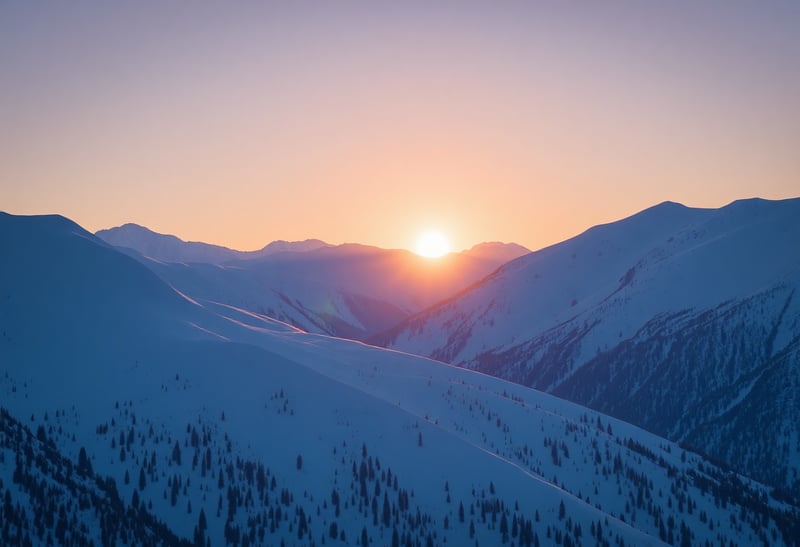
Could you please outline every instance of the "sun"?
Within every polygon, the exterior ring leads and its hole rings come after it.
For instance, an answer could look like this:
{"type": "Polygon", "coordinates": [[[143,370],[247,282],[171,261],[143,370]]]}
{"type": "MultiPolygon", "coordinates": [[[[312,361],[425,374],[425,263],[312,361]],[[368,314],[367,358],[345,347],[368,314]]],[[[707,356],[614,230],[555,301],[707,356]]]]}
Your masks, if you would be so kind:
{"type": "Polygon", "coordinates": [[[440,231],[426,231],[420,235],[417,241],[416,250],[417,254],[427,258],[438,258],[450,252],[450,246],[445,236],[440,231]]]}

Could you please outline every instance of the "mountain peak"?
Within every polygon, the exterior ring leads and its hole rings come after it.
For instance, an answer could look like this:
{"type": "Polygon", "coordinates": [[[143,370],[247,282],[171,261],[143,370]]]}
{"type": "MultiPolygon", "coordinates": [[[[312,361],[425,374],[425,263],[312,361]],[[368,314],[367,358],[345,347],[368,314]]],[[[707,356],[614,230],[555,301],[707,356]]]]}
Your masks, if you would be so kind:
{"type": "Polygon", "coordinates": [[[747,211],[759,211],[768,208],[771,210],[785,210],[785,208],[795,208],[800,207],[800,198],[793,198],[773,200],[757,197],[752,198],[748,198],[735,200],[720,209],[722,211],[730,210],[747,211]]]}
{"type": "Polygon", "coordinates": [[[33,215],[16,215],[0,211],[0,222],[3,222],[9,230],[22,228],[52,235],[74,233],[83,236],[92,235],[69,218],[59,214],[33,215]]]}
{"type": "Polygon", "coordinates": [[[529,249],[516,243],[495,242],[485,242],[477,244],[463,252],[466,254],[477,258],[497,260],[497,261],[506,262],[530,253],[529,249]]]}
{"type": "Polygon", "coordinates": [[[276,240],[269,243],[263,247],[260,251],[263,255],[279,252],[304,252],[316,250],[321,248],[330,247],[331,245],[319,239],[308,239],[300,241],[296,241],[276,240]]]}

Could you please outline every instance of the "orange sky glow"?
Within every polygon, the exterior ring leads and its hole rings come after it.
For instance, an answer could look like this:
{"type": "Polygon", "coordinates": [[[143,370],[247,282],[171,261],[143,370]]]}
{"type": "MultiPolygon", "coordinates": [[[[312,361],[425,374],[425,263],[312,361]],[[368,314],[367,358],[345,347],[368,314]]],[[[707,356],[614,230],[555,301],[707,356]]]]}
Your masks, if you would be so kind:
{"type": "Polygon", "coordinates": [[[56,3],[46,6],[23,3],[0,4],[0,209],[16,214],[61,213],[92,231],[131,222],[180,237],[251,251],[273,240],[317,239],[413,249],[421,232],[438,229],[457,251],[483,241],[513,241],[534,249],[568,238],[595,224],[612,221],[668,199],[707,208],[748,197],[782,198],[800,195],[800,71],[796,62],[800,55],[798,2],[720,3],[512,3],[428,2],[195,4],[127,3],[56,3]]]}

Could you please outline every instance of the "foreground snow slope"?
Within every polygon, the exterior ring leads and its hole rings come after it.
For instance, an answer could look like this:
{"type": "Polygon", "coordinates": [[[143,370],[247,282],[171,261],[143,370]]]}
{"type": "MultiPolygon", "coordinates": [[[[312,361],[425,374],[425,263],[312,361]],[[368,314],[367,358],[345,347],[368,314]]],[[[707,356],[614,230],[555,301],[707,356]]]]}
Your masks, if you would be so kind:
{"type": "Polygon", "coordinates": [[[693,209],[667,202],[620,221],[590,229],[580,236],[513,261],[464,294],[418,315],[377,340],[379,344],[433,357],[544,390],[622,418],[677,441],[686,442],[776,486],[800,492],[800,431],[796,417],[800,411],[800,258],[800,199],[769,202],[756,199],[735,202],[721,209],[693,209]]]}
{"type": "MultiPolygon", "coordinates": [[[[85,496],[64,486],[69,460],[78,467],[83,447],[94,474],[111,477],[129,511],[152,514],[180,537],[219,544],[392,544],[396,533],[397,544],[556,544],[657,544],[663,541],[755,543],[764,540],[789,542],[798,525],[797,507],[770,497],[769,490],[628,424],[522,386],[414,356],[305,332],[252,312],[184,297],[165,284],[152,272],[61,217],[16,217],[0,214],[0,251],[5,261],[0,276],[0,400],[13,418],[0,422],[0,497],[11,500],[0,508],[6,515],[37,514],[43,484],[64,507],[67,532],[122,542],[122,533],[108,517],[96,520],[81,512],[85,496]],[[21,424],[38,433],[14,437],[21,424]],[[51,441],[58,455],[46,456],[51,441]],[[60,464],[39,465],[61,456],[60,464]]],[[[44,522],[25,531],[37,542],[58,531],[44,522]]],[[[16,523],[3,532],[15,539],[16,523]]]]}

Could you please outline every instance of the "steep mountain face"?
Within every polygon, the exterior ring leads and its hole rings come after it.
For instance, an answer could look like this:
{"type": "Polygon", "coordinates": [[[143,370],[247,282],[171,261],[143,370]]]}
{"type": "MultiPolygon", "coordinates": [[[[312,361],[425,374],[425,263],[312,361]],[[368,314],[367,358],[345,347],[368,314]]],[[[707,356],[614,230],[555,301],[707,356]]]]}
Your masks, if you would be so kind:
{"type": "Polygon", "coordinates": [[[527,251],[524,247],[512,244],[488,243],[461,253],[454,253],[436,260],[426,259],[404,250],[389,250],[354,244],[308,247],[313,241],[298,243],[273,242],[253,256],[241,257],[242,253],[197,243],[185,243],[172,236],[165,236],[147,231],[146,237],[138,237],[143,228],[127,225],[96,234],[107,242],[137,251],[131,253],[174,287],[191,297],[223,303],[267,315],[307,331],[361,340],[392,327],[410,315],[439,301],[483,278],[509,259],[527,251]]]}
{"type": "Polygon", "coordinates": [[[280,252],[304,252],[319,249],[328,246],[325,242],[315,239],[293,242],[275,241],[256,251],[240,251],[201,242],[186,242],[175,236],[153,232],[147,228],[133,223],[128,223],[121,226],[98,231],[95,235],[108,243],[117,247],[132,249],[145,256],[155,260],[167,262],[187,262],[218,263],[239,260],[259,259],[280,252]]]}
{"type": "Polygon", "coordinates": [[[454,299],[413,317],[375,341],[383,345],[429,356],[544,390],[618,417],[705,452],[774,485],[800,493],[800,429],[796,420],[800,394],[797,388],[800,330],[800,199],[781,201],[745,200],[717,210],[691,209],[668,202],[616,223],[595,227],[578,237],[511,262],[482,283],[454,299]]]}
{"type": "Polygon", "coordinates": [[[286,545],[549,544],[637,545],[795,542],[800,532],[800,509],[792,500],[622,421],[518,385],[415,356],[302,332],[259,314],[219,304],[196,302],[170,288],[149,270],[61,217],[23,218],[0,214],[0,251],[5,260],[0,279],[0,543],[25,545],[53,543],[286,545]]]}

